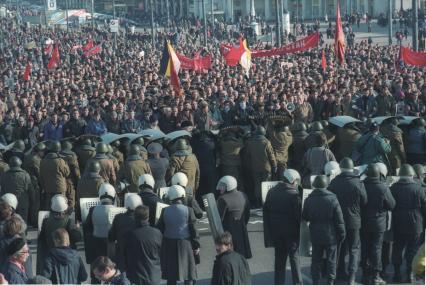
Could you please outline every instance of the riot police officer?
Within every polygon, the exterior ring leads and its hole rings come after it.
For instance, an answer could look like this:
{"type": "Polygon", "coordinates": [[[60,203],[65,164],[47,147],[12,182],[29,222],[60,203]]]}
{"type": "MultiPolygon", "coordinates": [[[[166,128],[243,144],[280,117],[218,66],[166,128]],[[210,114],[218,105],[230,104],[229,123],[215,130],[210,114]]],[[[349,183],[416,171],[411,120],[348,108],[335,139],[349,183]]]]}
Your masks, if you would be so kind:
{"type": "Polygon", "coordinates": [[[396,175],[396,169],[400,168],[402,163],[406,163],[406,157],[403,139],[402,135],[402,131],[397,125],[399,121],[395,118],[390,118],[383,123],[381,127],[381,132],[384,137],[388,139],[391,147],[391,151],[388,156],[390,165],[390,171],[392,175],[396,175]]]}
{"type": "Polygon", "coordinates": [[[309,134],[306,138],[304,143],[304,147],[306,151],[312,147],[316,146],[317,142],[316,135],[319,135],[323,137],[326,144],[325,144],[328,149],[328,140],[324,132],[324,129],[321,123],[322,122],[317,121],[313,122],[309,130],[309,134]]]}
{"type": "Polygon", "coordinates": [[[291,128],[292,133],[293,137],[293,143],[290,147],[289,152],[290,156],[289,157],[290,161],[289,163],[289,167],[294,169],[300,172],[302,169],[302,162],[305,151],[304,144],[305,146],[305,140],[308,135],[309,134],[305,131],[307,130],[305,123],[299,122],[294,124],[291,128]]]}
{"type": "Polygon", "coordinates": [[[93,198],[98,196],[100,186],[106,181],[102,178],[99,174],[101,167],[98,161],[91,161],[86,168],[86,171],[78,182],[77,191],[78,202],[80,198],[93,198]]]}
{"type": "Polygon", "coordinates": [[[128,192],[137,193],[138,191],[138,181],[140,176],[144,174],[151,174],[151,170],[149,165],[140,155],[140,147],[133,143],[130,147],[129,154],[124,162],[119,175],[121,180],[125,180],[130,185],[126,188],[128,192]]]}
{"type": "Polygon", "coordinates": [[[393,281],[399,283],[403,281],[401,273],[402,258],[402,254],[405,249],[406,269],[406,278],[404,281],[411,283],[411,264],[419,244],[421,243],[420,237],[423,230],[423,216],[426,211],[426,193],[420,184],[415,182],[413,178],[415,174],[414,169],[408,164],[403,164],[400,169],[399,174],[400,178],[398,182],[394,183],[391,187],[391,192],[396,202],[396,205],[392,213],[393,238],[394,238],[392,259],[395,274],[393,281]]]}
{"type": "MultiPolygon", "coordinates": [[[[274,151],[277,164],[277,172],[280,176],[287,167],[288,157],[288,150],[293,142],[293,137],[288,127],[284,125],[284,122],[279,121],[275,122],[271,122],[268,126],[267,131],[267,136],[270,141],[274,151]]],[[[280,177],[277,178],[280,179],[280,177]]]]}
{"type": "Polygon", "coordinates": [[[283,174],[283,182],[270,189],[266,197],[263,207],[264,234],[265,242],[265,247],[274,247],[275,253],[275,267],[274,285],[284,285],[285,279],[287,257],[289,257],[292,272],[293,284],[301,284],[302,280],[298,249],[299,249],[300,228],[301,214],[302,209],[301,200],[298,189],[298,185],[301,179],[299,174],[296,170],[290,169],[286,169],[283,174]],[[285,227],[281,226],[285,223],[285,227]]]}
{"type": "Polygon", "coordinates": [[[198,189],[200,177],[199,163],[196,157],[192,152],[186,140],[184,139],[178,139],[172,147],[172,152],[170,160],[169,167],[166,173],[166,181],[170,181],[173,175],[178,172],[182,172],[185,173],[188,179],[188,185],[193,191],[193,195],[196,195],[196,190],[198,189]]]}
{"type": "Polygon", "coordinates": [[[248,237],[247,226],[250,216],[250,206],[247,197],[244,193],[237,190],[237,182],[235,178],[231,176],[224,176],[219,181],[216,188],[219,192],[220,196],[217,201],[217,206],[224,230],[231,233],[235,242],[234,246],[234,250],[247,258],[251,258],[252,256],[249,239],[248,237]]]}
{"type": "Polygon", "coordinates": [[[88,138],[87,138],[82,141],[81,141],[80,145],[76,148],[75,152],[78,158],[79,166],[82,172],[84,172],[88,161],[96,155],[96,151],[94,147],[92,145],[92,141],[88,138]]]}
{"type": "Polygon", "coordinates": [[[335,152],[337,160],[339,161],[345,157],[350,157],[356,144],[356,143],[361,136],[360,130],[356,127],[354,123],[348,123],[342,127],[337,129],[336,141],[335,146],[336,152],[335,152]]]}
{"type": "Polygon", "coordinates": [[[108,150],[108,146],[104,143],[98,143],[96,147],[96,155],[92,158],[88,160],[88,163],[91,163],[93,161],[98,161],[101,167],[100,174],[101,176],[106,182],[112,184],[110,185],[115,185],[116,181],[116,174],[112,160],[107,156],[108,150]]]}
{"type": "Polygon", "coordinates": [[[367,193],[367,204],[363,208],[361,218],[362,223],[361,256],[361,263],[363,270],[363,283],[386,284],[380,276],[382,268],[381,256],[382,254],[382,246],[384,235],[386,228],[386,221],[387,211],[392,211],[395,206],[395,201],[388,186],[380,178],[380,170],[378,164],[370,164],[367,168],[366,173],[367,177],[364,181],[364,185],[367,193]]]}
{"type": "Polygon", "coordinates": [[[29,217],[29,209],[32,202],[34,198],[33,189],[30,176],[26,171],[21,168],[22,162],[18,157],[11,157],[9,160],[9,170],[2,174],[0,179],[0,183],[1,195],[8,193],[14,194],[17,198],[19,202],[16,212],[21,216],[26,224],[29,217]]]}
{"type": "Polygon", "coordinates": [[[185,197],[183,200],[184,205],[185,205],[192,208],[197,219],[201,219],[203,216],[203,212],[193,194],[193,192],[191,188],[187,186],[188,184],[188,180],[187,176],[183,173],[182,172],[178,172],[173,175],[173,176],[171,180],[171,185],[178,185],[184,188],[186,193],[185,197]]]}
{"type": "Polygon", "coordinates": [[[59,153],[61,149],[61,145],[58,141],[54,141],[49,144],[49,153],[45,156],[41,162],[40,167],[40,183],[44,192],[44,198],[45,202],[44,209],[50,209],[49,205],[51,198],[57,194],[65,195],[67,190],[67,179],[70,174],[70,170],[66,162],[60,157],[59,153]]]}
{"type": "Polygon", "coordinates": [[[22,162],[24,159],[25,144],[23,140],[17,140],[13,145],[12,149],[9,150],[4,153],[3,158],[6,163],[9,163],[9,160],[13,157],[18,157],[22,162]]]}
{"type": "Polygon", "coordinates": [[[139,195],[140,195],[144,205],[148,206],[149,208],[149,222],[151,226],[155,226],[155,219],[156,213],[157,203],[163,203],[162,199],[154,192],[155,181],[151,174],[144,174],[139,177],[138,183],[139,187],[139,195]]]}
{"type": "Polygon", "coordinates": [[[68,141],[63,141],[61,144],[61,150],[60,154],[61,156],[67,164],[70,170],[70,174],[67,179],[67,189],[66,196],[68,200],[70,207],[73,208],[75,207],[75,201],[76,197],[75,190],[77,186],[77,183],[81,176],[77,158],[76,154],[72,150],[72,143],[68,141]]]}
{"type": "Polygon", "coordinates": [[[338,200],[342,210],[345,223],[346,237],[341,247],[338,265],[338,277],[349,278],[349,285],[353,285],[355,281],[355,277],[358,267],[358,260],[360,248],[361,209],[367,204],[367,194],[363,183],[358,175],[354,174],[354,165],[352,159],[345,157],[340,163],[341,174],[338,175],[333,179],[328,187],[329,191],[335,194],[338,200]],[[348,267],[346,271],[345,255],[349,254],[348,267]]]}
{"type": "Polygon", "coordinates": [[[346,232],[342,211],[336,195],[327,190],[328,180],[325,175],[317,175],[312,184],[313,192],[307,197],[302,210],[302,219],[309,222],[310,235],[312,243],[312,258],[311,269],[312,281],[314,285],[318,285],[320,280],[323,254],[327,255],[326,256],[327,271],[326,276],[328,285],[333,285],[336,277],[337,254],[339,245],[345,238],[346,232]]]}

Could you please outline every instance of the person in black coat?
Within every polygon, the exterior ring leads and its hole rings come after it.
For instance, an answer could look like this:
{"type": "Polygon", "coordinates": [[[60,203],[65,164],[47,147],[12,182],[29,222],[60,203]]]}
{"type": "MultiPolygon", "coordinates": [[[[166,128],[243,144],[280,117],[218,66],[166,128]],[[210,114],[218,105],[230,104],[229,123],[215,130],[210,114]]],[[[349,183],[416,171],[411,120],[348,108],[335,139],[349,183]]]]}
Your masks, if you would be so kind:
{"type": "Polygon", "coordinates": [[[157,205],[157,203],[163,203],[162,199],[155,193],[154,192],[155,181],[151,174],[144,174],[140,176],[138,184],[139,184],[140,193],[139,194],[141,197],[143,204],[149,207],[149,212],[150,216],[149,218],[149,222],[151,226],[155,226],[155,217],[157,205]]]}
{"type": "Polygon", "coordinates": [[[211,281],[211,285],[244,285],[251,284],[251,275],[249,267],[247,262],[245,258],[240,254],[234,251],[233,248],[232,236],[229,232],[225,232],[221,235],[215,238],[215,242],[217,255],[214,264],[212,277],[211,281]]]}
{"type": "Polygon", "coordinates": [[[127,233],[124,255],[127,275],[132,284],[143,285],[159,285],[161,281],[161,274],[160,257],[162,238],[162,234],[158,229],[154,228],[149,225],[149,207],[145,206],[140,206],[135,209],[135,217],[137,228],[127,233]]]}
{"type": "Polygon", "coordinates": [[[337,272],[338,278],[343,276],[343,279],[349,279],[349,284],[353,284],[355,281],[355,276],[358,269],[358,260],[360,249],[361,208],[367,204],[367,194],[363,183],[360,179],[360,177],[354,174],[354,165],[352,159],[348,158],[344,158],[340,163],[341,174],[340,174],[333,179],[328,187],[329,191],[335,194],[341,207],[345,223],[346,237],[341,247],[337,272]],[[348,251],[349,253],[348,271],[346,271],[346,267],[345,258],[348,251]]]}
{"type": "Polygon", "coordinates": [[[115,257],[113,259],[116,263],[119,270],[124,272],[126,270],[125,266],[124,255],[124,251],[126,240],[126,234],[132,230],[136,228],[135,215],[135,211],[136,207],[141,206],[142,202],[141,198],[138,194],[134,193],[128,193],[125,198],[124,205],[127,209],[127,212],[115,215],[110,231],[109,229],[108,237],[109,241],[115,243],[115,257]]]}
{"type": "Polygon", "coordinates": [[[88,277],[84,264],[78,252],[70,247],[70,240],[68,232],[63,227],[53,232],[53,240],[56,248],[51,249],[48,256],[44,261],[44,263],[42,275],[51,280],[53,284],[79,284],[85,281],[88,277]]]}
{"type": "Polygon", "coordinates": [[[402,279],[400,268],[402,263],[402,254],[405,248],[406,270],[408,282],[411,283],[410,277],[411,273],[411,264],[418,247],[421,242],[420,237],[423,230],[423,221],[426,211],[426,195],[424,189],[419,183],[415,182],[413,178],[415,174],[414,170],[409,164],[403,164],[400,169],[399,173],[400,177],[399,181],[391,186],[391,192],[396,202],[392,217],[393,236],[394,238],[392,260],[394,267],[394,282],[401,283],[402,279]]]}
{"type": "Polygon", "coordinates": [[[312,255],[311,272],[313,285],[318,285],[320,280],[323,253],[325,253],[326,257],[327,271],[326,276],[328,285],[333,285],[336,277],[336,263],[338,247],[341,242],[345,239],[346,231],[342,211],[336,196],[326,189],[328,182],[327,176],[320,175],[315,178],[312,184],[314,191],[307,197],[303,207],[302,215],[302,219],[309,222],[310,236],[312,243],[312,255]]]}
{"type": "Polygon", "coordinates": [[[116,266],[108,257],[104,256],[100,256],[95,259],[91,265],[91,270],[94,276],[100,281],[104,284],[115,285],[129,285],[131,284],[124,271],[122,274],[116,267],[116,266]]]}
{"type": "Polygon", "coordinates": [[[300,229],[301,213],[302,209],[301,200],[298,190],[298,181],[300,181],[300,175],[296,170],[290,169],[284,170],[284,182],[280,183],[269,190],[263,208],[264,233],[265,243],[265,247],[269,247],[273,246],[275,250],[275,268],[274,285],[281,285],[285,283],[285,278],[287,257],[290,256],[290,262],[292,273],[293,283],[298,284],[302,283],[301,271],[299,261],[299,253],[300,229]]]}
{"type": "Polygon", "coordinates": [[[237,180],[231,176],[224,176],[219,181],[216,188],[220,193],[222,195],[218,198],[217,203],[218,210],[222,223],[224,231],[228,231],[232,234],[234,241],[234,250],[242,255],[246,258],[251,258],[252,256],[247,229],[247,224],[250,217],[250,208],[247,196],[244,193],[237,190],[237,180]]]}
{"type": "Polygon", "coordinates": [[[194,211],[195,217],[200,220],[203,216],[203,212],[194,196],[193,195],[193,190],[187,185],[188,183],[188,179],[186,174],[182,172],[176,172],[172,177],[171,181],[171,185],[177,185],[181,186],[185,189],[186,193],[185,197],[183,200],[184,205],[185,205],[193,209],[194,211]]]}
{"type": "Polygon", "coordinates": [[[380,276],[382,268],[381,256],[382,252],[382,246],[385,230],[386,232],[386,221],[387,211],[392,211],[395,206],[395,201],[388,186],[380,179],[380,170],[378,164],[370,164],[367,168],[366,173],[367,177],[364,181],[364,184],[367,194],[368,203],[362,208],[361,219],[362,224],[361,239],[361,265],[363,269],[363,283],[366,284],[372,282],[375,284],[386,284],[380,276]]]}

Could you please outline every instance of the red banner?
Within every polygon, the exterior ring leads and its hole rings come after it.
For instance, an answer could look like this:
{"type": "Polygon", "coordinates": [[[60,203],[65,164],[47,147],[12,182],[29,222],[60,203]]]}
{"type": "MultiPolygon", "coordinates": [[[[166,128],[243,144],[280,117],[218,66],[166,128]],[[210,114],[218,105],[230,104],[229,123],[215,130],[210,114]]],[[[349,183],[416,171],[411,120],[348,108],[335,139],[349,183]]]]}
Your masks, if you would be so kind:
{"type": "Polygon", "coordinates": [[[55,67],[60,60],[60,56],[58,44],[56,44],[53,50],[52,55],[49,61],[47,66],[48,70],[49,70],[55,67]]]}
{"type": "MultiPolygon", "coordinates": [[[[251,54],[252,58],[266,57],[277,56],[303,51],[313,48],[318,46],[320,37],[318,32],[310,35],[306,37],[296,41],[288,45],[279,48],[268,50],[251,50],[251,54]]],[[[228,46],[224,45],[222,46],[225,48],[228,46]]]]}
{"type": "Polygon", "coordinates": [[[401,46],[400,51],[400,59],[405,63],[410,65],[419,66],[426,66],[426,53],[422,52],[416,52],[411,50],[410,48],[401,46]]]}
{"type": "Polygon", "coordinates": [[[31,64],[28,62],[25,69],[23,77],[24,81],[29,81],[31,72],[31,64]]]}
{"type": "Polygon", "coordinates": [[[84,52],[88,51],[94,47],[94,44],[92,39],[90,38],[87,42],[82,48],[82,49],[84,52]]]}
{"type": "Polygon", "coordinates": [[[344,64],[345,56],[345,41],[344,34],[342,26],[340,10],[340,4],[339,0],[337,4],[336,21],[335,44],[335,49],[336,57],[341,65],[344,64]]]}
{"type": "Polygon", "coordinates": [[[82,54],[86,57],[88,57],[94,55],[99,54],[102,50],[101,44],[100,44],[98,45],[97,45],[93,47],[89,50],[83,53],[85,54],[82,54]]]}
{"type": "Polygon", "coordinates": [[[194,70],[197,72],[202,72],[203,70],[207,70],[211,68],[211,57],[212,56],[208,55],[202,58],[198,52],[193,59],[187,57],[177,52],[176,53],[177,56],[180,61],[180,68],[186,70],[194,70]]]}

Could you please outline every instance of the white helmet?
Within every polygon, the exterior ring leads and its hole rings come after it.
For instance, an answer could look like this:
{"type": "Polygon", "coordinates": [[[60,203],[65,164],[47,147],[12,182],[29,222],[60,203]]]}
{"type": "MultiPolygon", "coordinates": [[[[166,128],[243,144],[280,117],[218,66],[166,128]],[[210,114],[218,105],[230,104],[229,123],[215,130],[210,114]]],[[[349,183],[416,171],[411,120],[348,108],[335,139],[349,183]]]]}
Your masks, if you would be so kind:
{"type": "Polygon", "coordinates": [[[1,201],[2,200],[10,206],[14,210],[16,210],[18,203],[17,197],[14,194],[10,193],[6,193],[1,197],[1,201]]]}
{"type": "Polygon", "coordinates": [[[324,171],[325,175],[329,176],[330,181],[334,179],[335,177],[341,173],[341,170],[339,164],[335,161],[330,161],[326,163],[324,167],[324,171]]]}
{"type": "Polygon", "coordinates": [[[387,177],[388,170],[387,169],[386,165],[383,163],[379,162],[375,164],[379,167],[380,174],[385,177],[387,177]]]}
{"type": "Polygon", "coordinates": [[[237,189],[238,184],[236,179],[232,176],[226,175],[228,176],[223,176],[218,182],[216,188],[218,191],[224,190],[227,192],[237,189]]]}
{"type": "Polygon", "coordinates": [[[186,194],[185,190],[182,186],[178,185],[174,185],[170,187],[167,194],[168,199],[171,201],[181,198],[184,198],[186,194]]]}
{"type": "Polygon", "coordinates": [[[134,210],[139,206],[143,205],[141,197],[138,194],[134,193],[127,193],[125,199],[124,204],[125,208],[127,208],[131,210],[134,210]]]}
{"type": "Polygon", "coordinates": [[[55,212],[61,213],[66,211],[68,208],[68,203],[67,198],[60,194],[56,194],[58,195],[54,195],[51,199],[51,210],[55,212]]]}
{"type": "Polygon", "coordinates": [[[188,183],[188,179],[186,174],[181,172],[178,172],[174,174],[171,180],[171,184],[174,185],[179,185],[183,187],[186,187],[188,183]]]}
{"type": "Polygon", "coordinates": [[[291,169],[286,169],[283,174],[284,178],[290,183],[292,184],[296,181],[298,180],[300,183],[301,179],[300,175],[297,170],[291,169]]]}
{"type": "Polygon", "coordinates": [[[103,183],[100,187],[98,193],[99,193],[99,197],[101,200],[106,198],[109,199],[114,200],[115,196],[116,196],[116,192],[114,188],[111,184],[107,183],[103,183]]]}
{"type": "Polygon", "coordinates": [[[144,174],[139,177],[138,184],[139,187],[144,186],[146,187],[147,186],[151,188],[152,189],[154,189],[155,181],[152,175],[148,174],[144,174]]]}

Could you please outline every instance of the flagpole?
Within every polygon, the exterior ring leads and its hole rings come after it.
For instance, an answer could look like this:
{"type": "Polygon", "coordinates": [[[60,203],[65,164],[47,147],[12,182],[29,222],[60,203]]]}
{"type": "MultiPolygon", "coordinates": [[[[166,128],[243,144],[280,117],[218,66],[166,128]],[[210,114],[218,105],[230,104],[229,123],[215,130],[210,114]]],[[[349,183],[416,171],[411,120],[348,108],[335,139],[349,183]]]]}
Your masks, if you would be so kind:
{"type": "Polygon", "coordinates": [[[389,26],[389,45],[392,45],[392,33],[393,35],[392,26],[392,0],[389,0],[389,18],[388,22],[389,26]]]}
{"type": "Polygon", "coordinates": [[[68,6],[68,0],[65,0],[66,10],[66,19],[67,33],[69,32],[69,21],[68,6]]]}
{"type": "Polygon", "coordinates": [[[412,34],[413,49],[414,51],[418,51],[418,0],[412,0],[412,4],[413,22],[413,36],[412,34]]]}
{"type": "Polygon", "coordinates": [[[276,38],[277,36],[276,42],[278,47],[282,46],[281,45],[281,28],[280,15],[280,11],[279,7],[280,3],[280,0],[275,0],[276,8],[276,38]]]}
{"type": "Polygon", "coordinates": [[[202,0],[202,11],[203,15],[204,29],[204,43],[206,47],[207,45],[207,23],[205,7],[205,0],[202,0]]]}
{"type": "Polygon", "coordinates": [[[152,42],[152,48],[153,50],[155,46],[155,42],[154,27],[154,7],[153,0],[150,0],[151,23],[151,32],[152,40],[151,38],[152,42]]]}
{"type": "Polygon", "coordinates": [[[94,0],[91,0],[91,18],[92,32],[94,29],[94,0]]]}

